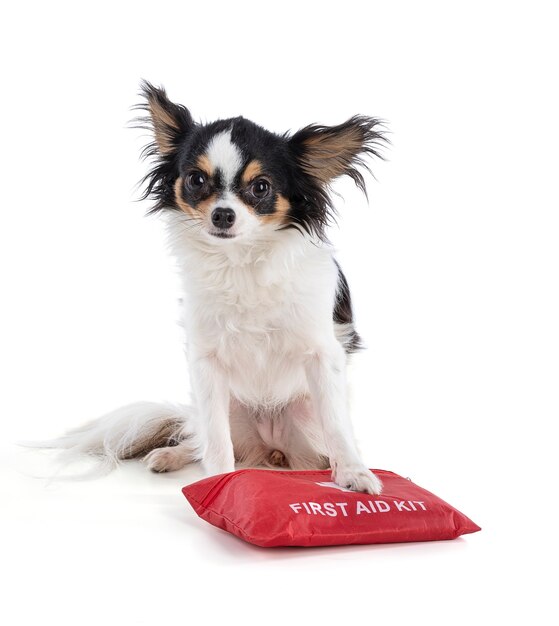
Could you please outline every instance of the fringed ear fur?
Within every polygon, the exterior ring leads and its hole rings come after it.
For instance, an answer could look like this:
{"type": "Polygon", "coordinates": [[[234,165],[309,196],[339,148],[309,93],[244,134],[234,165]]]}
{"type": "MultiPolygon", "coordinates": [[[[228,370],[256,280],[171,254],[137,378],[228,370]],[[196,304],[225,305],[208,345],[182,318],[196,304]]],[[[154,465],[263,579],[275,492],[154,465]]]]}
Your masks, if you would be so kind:
{"type": "Polygon", "coordinates": [[[322,185],[327,186],[335,179],[343,175],[349,175],[361,190],[365,193],[365,182],[362,174],[357,167],[370,171],[364,159],[368,155],[383,158],[379,148],[388,141],[380,129],[383,125],[381,120],[364,116],[354,116],[345,122],[336,126],[310,125],[300,130],[291,137],[290,144],[300,165],[305,173],[313,178],[322,185]]]}
{"type": "Polygon", "coordinates": [[[151,152],[157,152],[162,156],[166,156],[174,152],[180,142],[194,125],[192,117],[188,109],[182,105],[176,104],[169,100],[164,89],[156,87],[147,81],[143,81],[141,85],[141,93],[147,102],[140,104],[137,108],[149,112],[149,117],[138,120],[150,127],[154,132],[156,150],[151,152]]]}
{"type": "Polygon", "coordinates": [[[136,110],[145,111],[148,115],[137,118],[131,122],[133,127],[152,131],[154,135],[154,140],[146,145],[141,154],[142,158],[154,157],[152,167],[140,182],[144,187],[141,199],[151,198],[155,201],[149,213],[153,213],[167,208],[176,209],[174,190],[173,186],[178,175],[177,160],[179,146],[194,129],[196,125],[188,109],[169,100],[164,89],[156,87],[144,80],[141,84],[141,94],[146,100],[135,107],[136,110]]]}

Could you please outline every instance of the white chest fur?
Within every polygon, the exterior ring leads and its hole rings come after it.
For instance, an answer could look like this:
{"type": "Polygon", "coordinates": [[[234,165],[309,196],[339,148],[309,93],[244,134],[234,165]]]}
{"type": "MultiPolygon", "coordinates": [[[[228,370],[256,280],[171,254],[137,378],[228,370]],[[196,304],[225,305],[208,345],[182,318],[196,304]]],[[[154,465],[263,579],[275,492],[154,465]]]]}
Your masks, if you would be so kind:
{"type": "Polygon", "coordinates": [[[244,403],[260,407],[282,404],[308,391],[304,363],[324,340],[329,340],[334,333],[332,317],[337,281],[337,271],[330,248],[308,241],[299,232],[291,231],[250,246],[234,242],[221,242],[217,245],[182,234],[171,237],[172,249],[179,262],[179,270],[185,294],[184,321],[189,357],[210,356],[227,372],[232,394],[244,403]]]}

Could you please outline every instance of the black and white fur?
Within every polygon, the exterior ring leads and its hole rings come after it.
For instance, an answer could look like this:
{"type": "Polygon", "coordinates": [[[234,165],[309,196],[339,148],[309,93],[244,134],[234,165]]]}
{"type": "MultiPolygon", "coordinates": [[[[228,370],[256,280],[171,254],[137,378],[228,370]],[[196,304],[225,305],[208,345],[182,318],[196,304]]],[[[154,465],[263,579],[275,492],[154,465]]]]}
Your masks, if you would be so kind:
{"type": "Polygon", "coordinates": [[[339,486],[374,494],[381,493],[382,483],[362,462],[352,435],[346,387],[346,356],[361,345],[354,327],[349,288],[324,234],[333,214],[328,185],[337,177],[348,174],[364,190],[363,176],[355,166],[364,166],[363,157],[377,154],[383,139],[378,120],[359,115],[335,127],[311,125],[292,135],[276,135],[241,117],[200,125],[185,107],[170,102],[164,90],[144,82],[146,121],[156,139],[144,152],[156,160],[146,179],[146,195],[155,200],[154,210],[166,216],[171,250],[177,261],[184,296],[182,318],[186,334],[187,355],[194,403],[192,407],[139,403],[117,410],[53,442],[70,453],[83,452],[100,456],[110,467],[120,458],[144,457],[149,468],[159,472],[179,469],[191,462],[201,461],[208,475],[234,471],[236,461],[246,465],[282,466],[295,469],[332,468],[332,478],[339,486]]]}

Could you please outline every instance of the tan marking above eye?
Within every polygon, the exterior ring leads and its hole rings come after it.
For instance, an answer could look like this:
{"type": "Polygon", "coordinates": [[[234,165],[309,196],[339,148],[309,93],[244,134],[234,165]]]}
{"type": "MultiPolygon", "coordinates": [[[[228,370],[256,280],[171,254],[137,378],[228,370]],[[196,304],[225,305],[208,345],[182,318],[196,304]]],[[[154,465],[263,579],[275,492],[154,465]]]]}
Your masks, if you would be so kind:
{"type": "Polygon", "coordinates": [[[210,177],[213,175],[214,171],[213,167],[207,155],[202,153],[197,159],[196,164],[199,169],[205,173],[210,177]]]}
{"type": "Polygon", "coordinates": [[[248,184],[252,180],[261,174],[262,174],[262,166],[259,160],[254,159],[248,163],[242,175],[241,179],[244,184],[248,184]]]}

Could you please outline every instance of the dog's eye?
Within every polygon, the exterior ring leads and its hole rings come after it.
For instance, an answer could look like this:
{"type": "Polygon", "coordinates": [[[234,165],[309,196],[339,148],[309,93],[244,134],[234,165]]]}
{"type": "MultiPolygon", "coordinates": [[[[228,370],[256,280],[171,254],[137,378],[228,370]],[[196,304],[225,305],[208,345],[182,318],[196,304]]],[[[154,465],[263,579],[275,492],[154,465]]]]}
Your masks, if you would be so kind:
{"type": "Polygon", "coordinates": [[[207,180],[206,176],[201,172],[193,172],[187,176],[187,183],[190,188],[197,190],[204,186],[207,180]]]}
{"type": "Polygon", "coordinates": [[[258,199],[262,199],[268,196],[270,192],[271,188],[270,183],[265,179],[261,178],[256,180],[252,183],[250,187],[250,191],[253,196],[258,199]]]}

